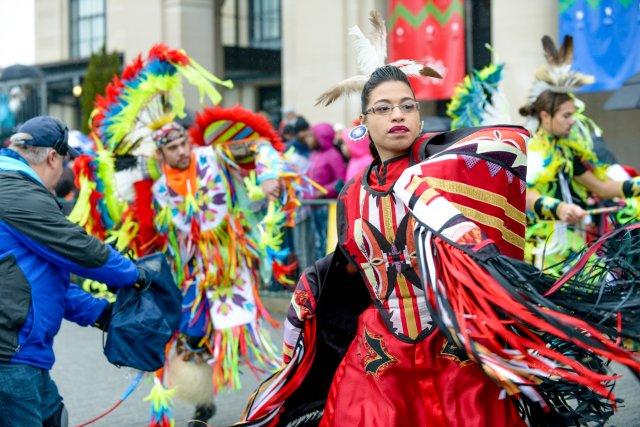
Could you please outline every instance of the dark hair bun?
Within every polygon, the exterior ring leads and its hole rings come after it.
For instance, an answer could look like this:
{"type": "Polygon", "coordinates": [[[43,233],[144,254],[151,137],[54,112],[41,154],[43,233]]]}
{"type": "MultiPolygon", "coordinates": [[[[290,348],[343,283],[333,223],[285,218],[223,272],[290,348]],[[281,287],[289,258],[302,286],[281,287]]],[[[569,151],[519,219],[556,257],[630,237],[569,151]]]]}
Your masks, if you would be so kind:
{"type": "Polygon", "coordinates": [[[526,117],[533,116],[535,112],[535,110],[532,104],[529,104],[524,106],[519,109],[519,114],[526,117]]]}

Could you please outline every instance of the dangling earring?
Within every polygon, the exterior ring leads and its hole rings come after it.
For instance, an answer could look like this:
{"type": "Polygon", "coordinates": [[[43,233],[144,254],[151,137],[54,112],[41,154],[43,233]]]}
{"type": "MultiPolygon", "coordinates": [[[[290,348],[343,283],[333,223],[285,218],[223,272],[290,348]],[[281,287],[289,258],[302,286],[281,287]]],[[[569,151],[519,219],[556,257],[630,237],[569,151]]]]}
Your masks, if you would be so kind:
{"type": "Polygon", "coordinates": [[[358,141],[364,138],[367,134],[368,129],[367,129],[366,125],[362,124],[360,124],[352,129],[349,133],[349,138],[355,141],[358,141]]]}

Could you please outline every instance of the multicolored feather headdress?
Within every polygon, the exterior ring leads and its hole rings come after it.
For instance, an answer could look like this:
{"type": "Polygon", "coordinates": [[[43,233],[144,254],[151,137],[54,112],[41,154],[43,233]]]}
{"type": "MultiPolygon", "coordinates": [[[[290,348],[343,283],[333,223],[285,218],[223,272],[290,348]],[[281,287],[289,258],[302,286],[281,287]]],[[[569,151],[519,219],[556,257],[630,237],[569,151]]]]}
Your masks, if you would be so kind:
{"type": "Polygon", "coordinates": [[[447,114],[452,120],[450,129],[454,130],[458,128],[511,123],[511,119],[508,110],[508,102],[500,86],[503,77],[504,63],[492,63],[479,70],[474,70],[469,74],[455,87],[453,95],[447,107],[447,114]]]}
{"type": "Polygon", "coordinates": [[[316,105],[320,104],[328,106],[340,97],[361,91],[373,72],[378,68],[385,65],[391,65],[398,67],[407,75],[420,75],[435,78],[443,78],[438,72],[431,68],[413,60],[405,59],[399,60],[386,64],[387,54],[387,36],[386,25],[379,12],[374,10],[370,14],[369,22],[372,28],[370,40],[366,37],[357,25],[350,29],[349,34],[355,37],[354,42],[357,63],[360,74],[348,78],[334,86],[319,96],[316,101],[316,105]]]}
{"type": "MultiPolygon", "coordinates": [[[[284,191],[276,210],[283,213],[287,226],[294,226],[296,209],[301,205],[297,194],[308,193],[315,185],[322,193],[324,189],[297,170],[295,164],[290,158],[290,153],[285,153],[285,147],[280,137],[267,118],[262,115],[238,106],[230,108],[210,107],[197,114],[195,121],[189,131],[193,144],[200,146],[212,145],[225,164],[233,168],[255,169],[259,171],[278,171],[276,178],[284,182],[284,191]],[[257,151],[262,149],[260,141],[266,141],[273,149],[264,151],[259,164],[255,162],[257,151]]],[[[251,200],[265,197],[256,182],[256,174],[254,173],[243,179],[251,200]]],[[[235,198],[235,193],[231,191],[231,197],[235,198]]]]}
{"type": "Polygon", "coordinates": [[[265,139],[269,141],[273,147],[280,151],[284,151],[284,145],[281,139],[267,118],[244,108],[238,106],[231,108],[222,108],[218,107],[208,108],[199,113],[194,124],[189,131],[194,145],[216,145],[227,143],[265,139]]]}
{"type": "Polygon", "coordinates": [[[184,117],[185,102],[182,86],[182,77],[198,89],[202,103],[206,95],[213,104],[218,104],[222,97],[213,84],[218,84],[228,88],[234,87],[231,81],[219,79],[189,57],[184,51],[172,49],[163,44],[157,44],[152,47],[145,59],[140,55],[124,69],[121,77],[115,76],[105,90],[105,96],[98,96],[91,119],[91,127],[95,138],[110,151],[117,155],[130,154],[152,156],[156,148],[151,137],[153,132],[177,117],[184,117]]]}
{"type": "Polygon", "coordinates": [[[560,93],[571,93],[583,86],[593,83],[595,80],[593,76],[580,73],[572,69],[573,55],[573,38],[570,36],[565,36],[562,44],[558,50],[550,36],[545,35],[542,39],[542,44],[545,58],[547,63],[536,70],[534,76],[535,80],[528,96],[528,102],[533,103],[541,93],[547,90],[560,93]]]}

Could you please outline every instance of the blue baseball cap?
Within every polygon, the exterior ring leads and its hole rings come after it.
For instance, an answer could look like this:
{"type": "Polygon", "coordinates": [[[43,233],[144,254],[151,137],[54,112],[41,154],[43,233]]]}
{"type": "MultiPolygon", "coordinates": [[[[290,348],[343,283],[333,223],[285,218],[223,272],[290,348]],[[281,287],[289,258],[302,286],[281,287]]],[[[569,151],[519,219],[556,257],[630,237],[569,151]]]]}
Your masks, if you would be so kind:
{"type": "Polygon", "coordinates": [[[16,141],[34,147],[48,147],[52,148],[59,154],[63,156],[69,154],[72,158],[77,157],[80,153],[68,144],[68,137],[69,133],[68,128],[62,121],[50,116],[38,116],[24,122],[18,129],[16,133],[11,138],[12,141],[16,141]]]}

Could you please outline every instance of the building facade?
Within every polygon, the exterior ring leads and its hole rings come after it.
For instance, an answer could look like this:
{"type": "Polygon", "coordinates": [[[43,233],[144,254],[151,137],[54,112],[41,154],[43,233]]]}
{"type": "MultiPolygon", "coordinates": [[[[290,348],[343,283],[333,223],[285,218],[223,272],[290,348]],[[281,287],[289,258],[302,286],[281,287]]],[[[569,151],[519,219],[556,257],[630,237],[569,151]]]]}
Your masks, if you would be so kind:
{"type": "MultiPolygon", "coordinates": [[[[185,49],[195,60],[218,75],[233,79],[237,87],[224,93],[223,105],[241,104],[251,109],[267,111],[276,123],[282,106],[293,108],[313,122],[350,123],[359,113],[359,100],[354,98],[323,108],[314,106],[314,99],[327,88],[342,79],[358,73],[348,29],[356,24],[366,29],[369,9],[378,9],[386,16],[389,0],[135,0],[36,0],[36,64],[54,64],[54,71],[63,64],[76,62],[80,68],[90,53],[105,45],[108,51],[121,51],[125,63],[158,42],[185,49]]],[[[543,61],[539,38],[546,34],[558,37],[558,0],[464,0],[467,44],[467,70],[485,65],[489,59],[484,43],[490,43],[501,61],[505,61],[504,88],[515,123],[523,123],[516,110],[525,102],[534,71],[543,61]]],[[[640,126],[636,111],[605,111],[602,106],[609,93],[581,94],[587,105],[587,112],[604,130],[606,139],[619,156],[635,166],[640,166],[640,146],[637,142],[640,126]]],[[[74,116],[69,96],[58,96],[49,106],[49,113],[58,115],[73,122],[74,116]]],[[[424,104],[423,114],[442,115],[445,102],[424,104]]],[[[73,87],[80,77],[67,67],[68,85],[58,84],[58,92],[73,87]]],[[[188,107],[198,109],[196,93],[188,93],[188,107]]]]}
{"type": "MultiPolygon", "coordinates": [[[[132,1],[118,0],[36,0],[35,6],[36,36],[35,63],[43,68],[49,65],[85,61],[84,69],[89,56],[104,46],[108,52],[121,52],[124,64],[157,43],[165,43],[170,46],[182,48],[199,63],[219,76],[233,79],[235,88],[224,93],[224,105],[241,103],[251,109],[268,111],[276,120],[280,114],[281,96],[281,0],[141,0],[132,1]]],[[[77,126],[77,103],[69,102],[65,103],[47,102],[48,113],[59,116],[77,126]]],[[[194,110],[199,107],[197,93],[191,88],[187,88],[187,106],[194,110]]],[[[68,83],[69,94],[81,78],[82,72],[79,77],[68,83]]]]}

